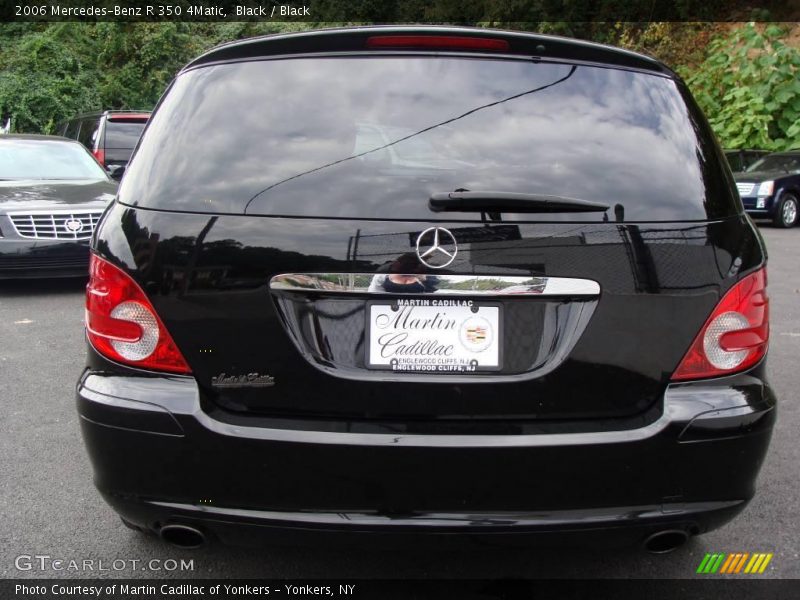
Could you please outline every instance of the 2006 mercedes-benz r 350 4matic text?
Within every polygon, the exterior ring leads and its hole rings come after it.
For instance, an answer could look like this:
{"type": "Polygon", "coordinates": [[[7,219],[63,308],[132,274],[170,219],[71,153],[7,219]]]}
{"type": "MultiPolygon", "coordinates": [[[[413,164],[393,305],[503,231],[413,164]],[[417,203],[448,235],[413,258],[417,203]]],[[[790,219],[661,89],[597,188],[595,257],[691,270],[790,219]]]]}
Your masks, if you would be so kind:
{"type": "Polygon", "coordinates": [[[178,75],[155,111],[95,240],[86,304],[89,359],[78,386],[78,408],[99,491],[129,525],[161,533],[168,541],[193,546],[209,535],[246,543],[259,533],[330,531],[413,534],[533,534],[531,541],[600,532],[645,540],[651,550],[666,550],[728,521],[746,506],[769,443],[776,400],[765,378],[768,319],[764,244],[745,213],[721,150],[684,85],[673,72],[652,59],[613,48],[545,36],[472,29],[395,27],[335,30],[251,39],[222,46],[196,59],[178,75]]]}

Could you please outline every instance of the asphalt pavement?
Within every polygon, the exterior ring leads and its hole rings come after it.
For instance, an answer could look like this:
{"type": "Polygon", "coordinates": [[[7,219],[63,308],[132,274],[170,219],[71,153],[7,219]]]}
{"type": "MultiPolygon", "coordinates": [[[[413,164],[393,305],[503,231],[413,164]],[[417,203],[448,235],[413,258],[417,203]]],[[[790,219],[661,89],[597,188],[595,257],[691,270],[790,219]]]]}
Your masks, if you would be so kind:
{"type": "Polygon", "coordinates": [[[769,372],[780,402],[777,427],[757,488],[757,496],[737,519],[721,529],[695,539],[674,553],[654,556],[636,548],[615,550],[577,548],[553,549],[465,545],[454,550],[426,547],[392,549],[364,547],[292,547],[270,546],[254,550],[213,544],[195,551],[182,550],[125,528],[93,488],[91,467],[83,447],[74,402],[74,386],[83,366],[83,280],[0,282],[0,516],[0,577],[105,577],[344,578],[693,578],[698,565],[706,552],[770,552],[775,554],[763,578],[800,578],[800,497],[798,481],[800,474],[800,412],[797,400],[800,374],[800,229],[781,230],[765,226],[762,230],[770,253],[769,287],[772,321],[769,372]],[[181,560],[192,566],[181,570],[181,560]]]}

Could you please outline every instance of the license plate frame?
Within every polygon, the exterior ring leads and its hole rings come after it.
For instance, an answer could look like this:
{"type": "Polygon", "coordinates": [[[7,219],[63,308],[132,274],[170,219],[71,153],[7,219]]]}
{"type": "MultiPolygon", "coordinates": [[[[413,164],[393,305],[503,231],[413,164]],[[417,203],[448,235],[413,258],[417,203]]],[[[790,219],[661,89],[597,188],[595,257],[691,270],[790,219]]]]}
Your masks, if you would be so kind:
{"type": "MultiPolygon", "coordinates": [[[[466,375],[503,371],[503,304],[496,302],[457,298],[444,299],[387,298],[368,301],[366,305],[364,362],[367,369],[397,373],[439,375],[451,374],[466,375]],[[418,348],[427,340],[433,340],[440,345],[453,347],[453,353],[449,356],[410,355],[396,358],[394,363],[391,356],[376,356],[376,349],[381,355],[387,351],[373,336],[410,331],[416,336],[402,340],[402,345],[411,346],[417,338],[422,342],[418,348]],[[437,312],[442,322],[455,321],[454,328],[439,331],[423,328],[420,335],[417,330],[389,325],[380,328],[375,322],[379,315],[388,315],[395,319],[414,320],[434,319],[437,312]],[[492,336],[488,343],[481,339],[481,335],[492,336]]],[[[389,351],[396,350],[400,344],[393,344],[389,351]]],[[[432,350],[433,344],[426,348],[432,350]]]]}

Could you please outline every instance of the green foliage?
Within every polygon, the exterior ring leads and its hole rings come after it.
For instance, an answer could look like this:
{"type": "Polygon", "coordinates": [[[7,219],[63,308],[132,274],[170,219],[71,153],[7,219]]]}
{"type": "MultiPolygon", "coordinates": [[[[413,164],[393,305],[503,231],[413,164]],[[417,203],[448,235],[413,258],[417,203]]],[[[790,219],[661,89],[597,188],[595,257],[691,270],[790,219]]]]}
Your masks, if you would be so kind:
{"type": "Polygon", "coordinates": [[[51,133],[59,122],[76,114],[103,109],[151,109],[180,68],[202,52],[220,43],[243,37],[307,28],[309,24],[285,23],[263,23],[107,22],[89,23],[68,22],[64,23],[28,23],[3,25],[0,30],[0,117],[11,115],[15,132],[51,133]]]}
{"type": "Polygon", "coordinates": [[[188,24],[179,22],[159,23],[102,22],[94,27],[98,95],[102,106],[127,109],[151,108],[179,69],[195,55],[204,49],[198,39],[190,34],[188,24]]]}
{"type": "Polygon", "coordinates": [[[730,148],[760,148],[776,151],[800,147],[800,51],[782,42],[787,33],[781,25],[769,24],[757,27],[753,22],[710,41],[705,61],[693,72],[682,71],[693,94],[704,111],[723,146],[730,148]]]}
{"type": "Polygon", "coordinates": [[[16,130],[50,132],[57,120],[84,107],[99,106],[98,92],[92,80],[92,69],[74,50],[76,45],[91,43],[80,30],[73,32],[68,24],[59,24],[43,28],[33,27],[13,43],[9,40],[4,40],[4,52],[0,54],[0,114],[13,116],[16,130]]]}

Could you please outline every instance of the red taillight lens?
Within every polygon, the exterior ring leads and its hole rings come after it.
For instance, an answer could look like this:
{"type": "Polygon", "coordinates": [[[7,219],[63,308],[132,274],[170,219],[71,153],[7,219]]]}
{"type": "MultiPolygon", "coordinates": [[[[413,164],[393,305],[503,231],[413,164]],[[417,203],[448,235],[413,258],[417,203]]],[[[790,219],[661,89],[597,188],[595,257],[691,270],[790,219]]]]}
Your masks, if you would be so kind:
{"type": "Polygon", "coordinates": [[[97,351],[112,360],[141,368],[178,373],[190,373],[189,367],[146,296],[133,279],[116,266],[92,254],[90,258],[90,278],[87,287],[85,321],[88,339],[97,351]]]}
{"type": "Polygon", "coordinates": [[[769,303],[766,290],[767,282],[766,269],[763,268],[745,277],[725,294],[694,341],[673,375],[672,380],[698,379],[725,375],[744,370],[754,365],[763,358],[767,350],[769,334],[769,303]]]}
{"type": "Polygon", "coordinates": [[[372,36],[367,39],[367,47],[371,49],[404,48],[426,48],[474,50],[507,51],[511,48],[506,40],[490,38],[455,36],[405,35],[388,35],[384,36],[372,36]]]}
{"type": "Polygon", "coordinates": [[[93,155],[101,165],[105,167],[105,157],[104,150],[100,149],[97,149],[92,152],[93,155]]]}

